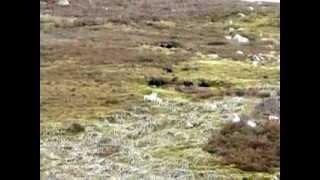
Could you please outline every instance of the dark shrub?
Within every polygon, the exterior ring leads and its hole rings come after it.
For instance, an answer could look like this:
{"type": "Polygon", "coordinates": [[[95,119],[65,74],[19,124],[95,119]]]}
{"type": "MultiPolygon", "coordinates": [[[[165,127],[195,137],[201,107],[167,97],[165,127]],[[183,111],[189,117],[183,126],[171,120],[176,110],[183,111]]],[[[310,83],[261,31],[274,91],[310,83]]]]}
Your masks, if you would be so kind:
{"type": "Polygon", "coordinates": [[[159,45],[160,47],[165,48],[169,48],[167,49],[182,47],[180,43],[173,41],[162,41],[164,42],[160,42],[159,45]]]}
{"type": "Polygon", "coordinates": [[[151,86],[157,86],[158,87],[166,84],[169,83],[162,78],[151,77],[148,81],[148,85],[151,86]]]}
{"type": "Polygon", "coordinates": [[[173,68],[172,64],[166,64],[163,69],[168,73],[172,73],[173,72],[173,68]]]}
{"type": "Polygon", "coordinates": [[[193,86],[194,85],[192,81],[185,80],[184,82],[183,80],[183,85],[189,87],[189,86],[193,86]]]}
{"type": "Polygon", "coordinates": [[[227,164],[234,164],[239,168],[243,170],[250,171],[263,171],[272,172],[275,168],[279,167],[280,161],[280,127],[278,123],[269,121],[259,124],[256,128],[252,128],[246,125],[245,121],[241,121],[238,123],[231,123],[225,124],[221,131],[217,133],[212,134],[211,138],[209,139],[208,144],[204,146],[204,150],[210,153],[215,153],[223,157],[222,163],[227,164]]]}

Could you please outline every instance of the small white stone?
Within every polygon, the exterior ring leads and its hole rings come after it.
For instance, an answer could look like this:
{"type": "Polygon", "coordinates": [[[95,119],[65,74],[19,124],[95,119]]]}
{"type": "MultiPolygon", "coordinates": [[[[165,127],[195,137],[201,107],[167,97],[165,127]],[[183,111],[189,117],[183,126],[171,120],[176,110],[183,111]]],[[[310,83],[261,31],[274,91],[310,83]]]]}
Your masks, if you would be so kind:
{"type": "Polygon", "coordinates": [[[251,6],[247,8],[251,11],[252,11],[255,9],[251,6]]]}
{"type": "Polygon", "coordinates": [[[274,48],[274,46],[270,44],[266,46],[267,48],[272,49],[274,48]]]}
{"type": "Polygon", "coordinates": [[[186,128],[193,128],[194,126],[192,123],[188,122],[186,124],[186,128]]]}
{"type": "Polygon", "coordinates": [[[235,113],[233,113],[233,117],[232,122],[237,123],[235,122],[240,122],[240,117],[235,113]]]}
{"type": "Polygon", "coordinates": [[[244,55],[244,52],[239,50],[235,52],[237,53],[236,54],[240,55],[244,55]]]}
{"type": "Polygon", "coordinates": [[[206,106],[209,111],[215,111],[217,108],[217,104],[213,104],[209,103],[211,104],[208,103],[206,106]]]}
{"type": "Polygon", "coordinates": [[[242,103],[244,99],[243,97],[233,97],[232,100],[236,103],[242,103]]]}
{"type": "Polygon", "coordinates": [[[229,25],[233,25],[233,21],[231,19],[229,22],[229,25]]]}
{"type": "Polygon", "coordinates": [[[209,54],[207,55],[208,57],[209,58],[214,60],[219,58],[220,57],[216,54],[209,54]]]}
{"type": "Polygon", "coordinates": [[[255,128],[257,126],[255,122],[253,120],[249,120],[248,122],[247,120],[247,125],[253,128],[255,128]]]}
{"type": "Polygon", "coordinates": [[[248,44],[249,43],[249,39],[238,34],[237,34],[233,37],[232,38],[232,42],[236,44],[241,44],[239,45],[244,44],[248,44]]]}
{"type": "Polygon", "coordinates": [[[242,13],[238,13],[238,16],[242,18],[246,17],[246,15],[242,13]]]}

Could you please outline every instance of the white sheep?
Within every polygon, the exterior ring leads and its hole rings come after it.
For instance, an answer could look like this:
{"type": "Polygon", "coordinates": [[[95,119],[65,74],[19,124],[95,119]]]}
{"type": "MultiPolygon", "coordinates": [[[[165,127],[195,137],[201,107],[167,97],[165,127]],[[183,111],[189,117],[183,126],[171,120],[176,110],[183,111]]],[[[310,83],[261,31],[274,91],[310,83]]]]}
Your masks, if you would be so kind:
{"type": "Polygon", "coordinates": [[[144,101],[151,102],[153,102],[157,104],[162,104],[163,103],[162,99],[159,98],[157,94],[158,93],[152,93],[149,95],[145,95],[144,97],[144,101]]]}
{"type": "Polygon", "coordinates": [[[238,13],[238,16],[242,18],[246,17],[246,15],[242,13],[238,13]]]}
{"type": "Polygon", "coordinates": [[[157,93],[152,93],[149,95],[145,95],[144,97],[144,101],[155,101],[157,98],[157,93]]]}

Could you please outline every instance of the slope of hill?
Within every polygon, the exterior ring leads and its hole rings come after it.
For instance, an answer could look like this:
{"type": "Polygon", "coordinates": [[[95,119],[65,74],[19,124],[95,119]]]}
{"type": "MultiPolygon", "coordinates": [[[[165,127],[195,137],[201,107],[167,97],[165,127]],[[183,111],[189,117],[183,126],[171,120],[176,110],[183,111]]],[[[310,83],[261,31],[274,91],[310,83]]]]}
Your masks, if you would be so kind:
{"type": "MultiPolygon", "coordinates": [[[[268,170],[254,169],[250,171],[242,168],[241,161],[246,161],[252,156],[230,164],[222,153],[209,151],[204,148],[212,137],[238,116],[242,119],[253,119],[257,124],[257,128],[271,117],[279,117],[280,107],[274,97],[280,99],[280,57],[279,4],[269,3],[258,4],[233,0],[228,1],[216,0],[148,0],[113,0],[109,1],[95,0],[70,0],[70,5],[62,6],[41,1],[40,23],[41,27],[41,77],[40,81],[41,89],[40,103],[41,117],[41,167],[40,172],[43,179],[53,178],[58,179],[149,179],[153,177],[159,179],[225,179],[260,178],[273,179],[279,172],[279,163],[271,164],[268,170]],[[244,45],[232,38],[236,35],[246,39],[250,42],[244,45]],[[157,93],[157,98],[150,98],[150,93],[157,93]]],[[[241,148],[231,152],[232,157],[242,156],[241,148]]]]}

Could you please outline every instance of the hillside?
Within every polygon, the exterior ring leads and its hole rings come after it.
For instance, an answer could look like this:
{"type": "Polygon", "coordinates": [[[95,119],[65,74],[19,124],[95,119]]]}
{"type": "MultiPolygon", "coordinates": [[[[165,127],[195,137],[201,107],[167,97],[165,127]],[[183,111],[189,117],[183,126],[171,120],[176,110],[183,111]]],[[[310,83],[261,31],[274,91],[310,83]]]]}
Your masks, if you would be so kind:
{"type": "Polygon", "coordinates": [[[279,172],[280,136],[279,132],[280,100],[280,5],[275,3],[255,3],[233,0],[72,0],[67,3],[40,0],[41,11],[40,18],[41,75],[40,84],[41,137],[40,141],[41,161],[40,173],[43,179],[226,179],[274,179],[279,172]],[[253,121],[256,126],[244,125],[249,121],[253,121]]]}

